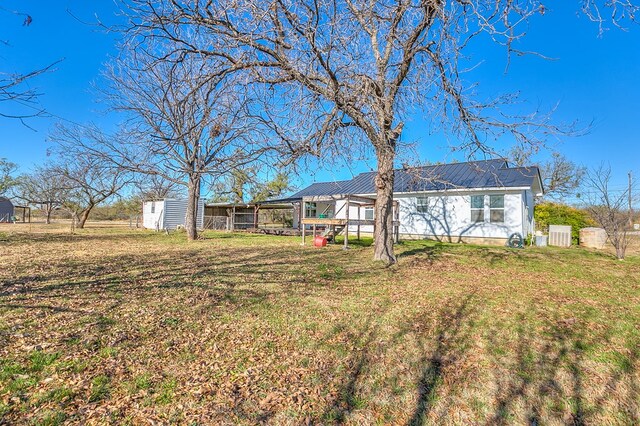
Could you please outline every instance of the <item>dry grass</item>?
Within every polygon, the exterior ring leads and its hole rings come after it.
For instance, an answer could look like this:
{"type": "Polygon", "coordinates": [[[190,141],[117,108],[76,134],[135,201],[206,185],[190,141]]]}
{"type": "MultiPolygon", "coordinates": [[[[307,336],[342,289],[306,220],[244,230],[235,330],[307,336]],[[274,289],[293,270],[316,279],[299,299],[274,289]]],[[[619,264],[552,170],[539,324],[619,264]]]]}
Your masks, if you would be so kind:
{"type": "Polygon", "coordinates": [[[632,256],[622,263],[605,254],[577,249],[523,250],[414,242],[400,245],[400,264],[390,269],[371,262],[371,248],[302,248],[296,238],[210,233],[205,240],[187,244],[182,234],[166,235],[96,224],[71,236],[66,225],[47,227],[3,226],[0,234],[0,423],[41,424],[138,424],[148,422],[191,424],[631,424],[640,424],[640,258],[632,256]]]}

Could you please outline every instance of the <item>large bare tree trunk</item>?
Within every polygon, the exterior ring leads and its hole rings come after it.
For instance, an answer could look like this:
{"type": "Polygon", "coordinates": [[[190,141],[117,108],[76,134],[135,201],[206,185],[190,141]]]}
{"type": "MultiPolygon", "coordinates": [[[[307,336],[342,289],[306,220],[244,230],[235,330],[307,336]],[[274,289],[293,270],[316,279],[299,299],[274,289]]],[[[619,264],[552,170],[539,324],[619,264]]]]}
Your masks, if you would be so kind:
{"type": "Polygon", "coordinates": [[[396,262],[393,247],[394,242],[393,235],[393,197],[394,169],[393,165],[395,154],[394,147],[390,144],[383,148],[377,150],[378,168],[378,172],[375,179],[376,190],[374,243],[374,260],[379,260],[391,265],[396,262]]]}
{"type": "Polygon", "coordinates": [[[46,205],[45,207],[46,223],[47,225],[51,223],[51,217],[53,210],[53,206],[49,205],[46,205]]]}
{"type": "Polygon", "coordinates": [[[78,220],[78,225],[76,226],[80,229],[84,229],[85,224],[94,205],[90,205],[80,213],[78,220]]]}
{"type": "Polygon", "coordinates": [[[188,184],[188,196],[187,209],[185,221],[185,227],[188,240],[192,241],[197,239],[197,221],[198,205],[200,194],[200,175],[190,176],[188,184]]]}

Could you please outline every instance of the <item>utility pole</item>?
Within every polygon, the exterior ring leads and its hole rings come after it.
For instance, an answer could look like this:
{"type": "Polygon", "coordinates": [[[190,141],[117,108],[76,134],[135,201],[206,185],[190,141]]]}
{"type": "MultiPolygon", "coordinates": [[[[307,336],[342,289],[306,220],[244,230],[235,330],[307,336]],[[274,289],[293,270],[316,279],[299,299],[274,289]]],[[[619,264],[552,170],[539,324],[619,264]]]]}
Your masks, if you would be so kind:
{"type": "Polygon", "coordinates": [[[628,176],[628,198],[629,220],[629,227],[633,229],[633,220],[632,199],[632,173],[633,172],[629,171],[628,176]]]}

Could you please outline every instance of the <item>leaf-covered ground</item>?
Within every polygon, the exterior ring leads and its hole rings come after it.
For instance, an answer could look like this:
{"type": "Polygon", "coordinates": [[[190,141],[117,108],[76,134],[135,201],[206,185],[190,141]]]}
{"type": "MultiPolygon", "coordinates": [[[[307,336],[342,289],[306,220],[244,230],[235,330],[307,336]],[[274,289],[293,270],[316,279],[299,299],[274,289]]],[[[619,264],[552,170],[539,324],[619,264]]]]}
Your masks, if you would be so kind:
{"type": "Polygon", "coordinates": [[[604,253],[576,249],[514,249],[412,242],[399,245],[400,263],[390,269],[371,262],[372,250],[364,244],[344,252],[338,245],[322,249],[300,246],[300,239],[242,234],[208,233],[205,240],[187,244],[183,235],[94,226],[71,235],[66,227],[0,227],[0,424],[338,424],[640,424],[640,257],[634,256],[621,263],[604,253]]]}

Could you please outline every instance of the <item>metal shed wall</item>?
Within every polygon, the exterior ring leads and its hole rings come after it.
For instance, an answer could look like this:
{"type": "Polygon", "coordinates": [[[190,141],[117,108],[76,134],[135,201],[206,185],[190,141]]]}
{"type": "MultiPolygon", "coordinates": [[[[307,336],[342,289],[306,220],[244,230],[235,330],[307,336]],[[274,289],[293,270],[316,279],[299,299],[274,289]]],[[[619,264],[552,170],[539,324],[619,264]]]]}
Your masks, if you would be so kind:
{"type": "MultiPolygon", "coordinates": [[[[187,206],[187,199],[164,199],[164,206],[163,229],[175,230],[178,225],[184,225],[186,216],[187,206]]],[[[196,225],[198,229],[204,229],[204,202],[201,198],[198,202],[197,221],[196,225]]]]}
{"type": "Polygon", "coordinates": [[[4,197],[0,197],[0,223],[5,222],[10,222],[13,215],[14,217],[14,207],[11,201],[4,197]]]}

